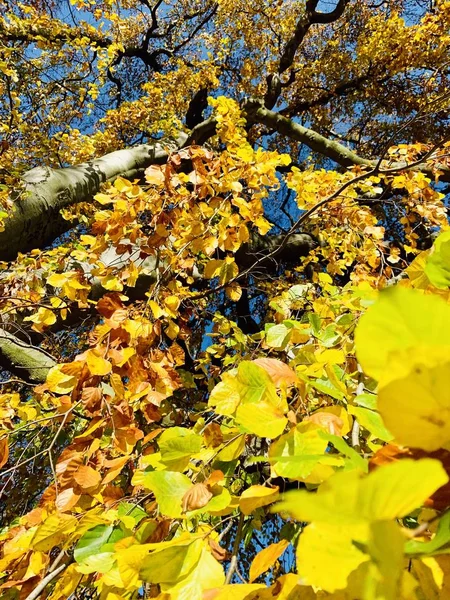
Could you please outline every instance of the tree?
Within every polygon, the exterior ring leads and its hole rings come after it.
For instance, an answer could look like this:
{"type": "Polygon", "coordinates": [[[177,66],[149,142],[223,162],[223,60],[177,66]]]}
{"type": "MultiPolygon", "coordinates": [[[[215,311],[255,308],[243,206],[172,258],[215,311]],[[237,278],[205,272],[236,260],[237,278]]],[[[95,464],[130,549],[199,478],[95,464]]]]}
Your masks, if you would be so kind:
{"type": "Polygon", "coordinates": [[[0,443],[2,530],[0,536],[0,590],[6,599],[145,598],[206,600],[284,598],[390,600],[446,597],[449,576],[450,310],[450,237],[446,206],[450,169],[448,129],[450,2],[411,0],[317,2],[217,0],[48,0],[0,1],[1,224],[0,443]]]}

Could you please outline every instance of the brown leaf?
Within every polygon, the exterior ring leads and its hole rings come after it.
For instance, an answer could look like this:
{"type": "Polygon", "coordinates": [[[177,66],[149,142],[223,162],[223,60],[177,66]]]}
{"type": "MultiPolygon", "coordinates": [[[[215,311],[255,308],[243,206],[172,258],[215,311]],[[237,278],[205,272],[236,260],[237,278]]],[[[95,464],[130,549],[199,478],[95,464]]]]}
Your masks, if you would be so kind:
{"type": "Polygon", "coordinates": [[[81,399],[86,408],[91,412],[99,409],[101,405],[102,395],[102,390],[97,387],[86,387],[82,389],[81,399]]]}
{"type": "Polygon", "coordinates": [[[118,293],[111,293],[103,296],[97,303],[96,308],[99,313],[103,316],[107,318],[111,317],[115,311],[123,308],[123,304],[118,293]]]}
{"type": "Polygon", "coordinates": [[[183,512],[187,512],[201,508],[205,506],[213,496],[212,492],[209,490],[208,486],[203,483],[199,483],[193,485],[184,495],[182,499],[182,508],[183,512]]]}
{"type": "Polygon", "coordinates": [[[219,545],[220,544],[210,537],[209,536],[208,541],[212,555],[217,561],[221,562],[230,558],[230,553],[224,548],[219,545]]]}
{"type": "Polygon", "coordinates": [[[7,463],[9,456],[9,452],[8,439],[9,438],[5,437],[1,439],[0,440],[0,468],[1,468],[7,463]]]}
{"type": "Polygon", "coordinates": [[[270,358],[259,358],[251,361],[263,368],[270,376],[277,387],[284,385],[290,386],[295,384],[298,380],[297,376],[292,368],[278,359],[270,358]]]}
{"type": "Polygon", "coordinates": [[[223,435],[219,425],[216,423],[209,423],[205,428],[203,434],[205,439],[206,445],[214,448],[222,444],[223,440],[223,435]]]}

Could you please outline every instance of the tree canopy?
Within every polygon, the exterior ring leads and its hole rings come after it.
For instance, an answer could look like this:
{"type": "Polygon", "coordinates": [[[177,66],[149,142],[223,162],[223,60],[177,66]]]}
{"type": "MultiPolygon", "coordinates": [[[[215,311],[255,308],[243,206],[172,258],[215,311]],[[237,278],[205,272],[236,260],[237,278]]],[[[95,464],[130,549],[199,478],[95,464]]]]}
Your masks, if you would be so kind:
{"type": "Polygon", "coordinates": [[[199,600],[445,600],[450,590],[450,233],[447,208],[450,189],[450,2],[423,0],[0,0],[0,515],[0,596],[8,600],[120,599],[199,600]]]}

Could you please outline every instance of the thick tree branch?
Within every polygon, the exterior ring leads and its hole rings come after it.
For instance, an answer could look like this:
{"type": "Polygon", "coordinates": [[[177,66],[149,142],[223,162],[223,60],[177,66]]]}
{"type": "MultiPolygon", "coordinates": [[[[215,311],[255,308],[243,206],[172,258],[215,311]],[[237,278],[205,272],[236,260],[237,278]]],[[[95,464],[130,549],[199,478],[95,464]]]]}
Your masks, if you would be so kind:
{"type": "Polygon", "coordinates": [[[339,164],[346,167],[354,165],[367,166],[373,166],[372,161],[363,158],[339,142],[331,140],[314,131],[299,124],[281,115],[262,106],[260,102],[256,101],[248,101],[245,106],[250,122],[263,124],[272,129],[290,138],[305,144],[312,150],[321,154],[329,158],[339,164]]]}
{"type": "MultiPolygon", "coordinates": [[[[308,254],[316,246],[316,242],[307,234],[292,234],[287,241],[285,235],[261,236],[255,232],[250,243],[244,244],[237,253],[235,258],[240,270],[252,275],[254,264],[258,271],[276,271],[277,261],[298,262],[299,258],[308,254]]],[[[13,373],[28,382],[37,383],[45,381],[48,370],[57,363],[50,355],[27,340],[0,329],[0,367],[13,373]]],[[[119,255],[112,246],[100,256],[100,261],[106,265],[114,265],[119,270],[132,262],[142,270],[134,287],[125,290],[128,297],[134,300],[145,298],[150,286],[163,277],[170,279],[174,277],[169,265],[158,260],[157,256],[150,256],[143,260],[139,258],[140,252],[138,246],[133,252],[119,255]]],[[[101,286],[99,279],[95,278],[90,280],[91,286],[90,299],[97,300],[109,291],[101,286]]],[[[74,262],[66,266],[66,270],[79,269],[89,279],[93,264],[74,262]]],[[[202,273],[196,270],[190,275],[196,284],[203,279],[202,273]]],[[[57,331],[65,321],[58,319],[52,329],[57,331]]],[[[71,318],[77,318],[76,309],[71,308],[71,318]]]]}
{"type": "Polygon", "coordinates": [[[21,340],[12,334],[3,329],[0,329],[0,363],[1,367],[11,372],[27,382],[38,383],[45,381],[49,369],[57,364],[57,363],[51,356],[41,349],[21,340]]]}
{"type": "Polygon", "coordinates": [[[60,216],[60,211],[67,206],[91,199],[99,190],[102,183],[123,176],[131,179],[141,176],[145,168],[151,164],[164,164],[167,160],[170,151],[174,151],[185,143],[187,135],[181,134],[176,144],[170,141],[143,145],[110,153],[101,158],[71,168],[55,169],[39,167],[26,173],[23,178],[26,193],[23,198],[17,199],[14,212],[6,221],[4,231],[0,233],[0,260],[13,260],[18,253],[45,246],[69,227],[60,216]]]}
{"type": "Polygon", "coordinates": [[[286,44],[279,62],[278,72],[281,74],[292,66],[297,50],[303,41],[311,26],[315,24],[326,24],[334,22],[342,15],[349,0],[339,0],[336,7],[332,12],[328,13],[317,12],[316,9],[318,4],[318,0],[307,0],[304,13],[298,21],[294,32],[292,36],[286,44]]]}

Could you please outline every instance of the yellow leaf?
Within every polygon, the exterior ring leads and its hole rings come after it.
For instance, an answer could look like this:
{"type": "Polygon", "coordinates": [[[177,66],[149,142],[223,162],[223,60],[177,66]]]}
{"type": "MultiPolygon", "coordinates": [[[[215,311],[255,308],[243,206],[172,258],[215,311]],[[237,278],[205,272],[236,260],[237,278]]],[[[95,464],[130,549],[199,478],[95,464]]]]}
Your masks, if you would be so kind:
{"type": "Polygon", "coordinates": [[[238,267],[233,257],[228,257],[221,263],[223,263],[220,269],[219,274],[219,281],[222,286],[227,283],[238,275],[239,271],[238,267]]]}
{"type": "Polygon", "coordinates": [[[188,575],[199,561],[201,556],[204,543],[202,539],[195,539],[181,540],[175,544],[153,552],[149,554],[141,561],[140,578],[144,581],[155,583],[174,583],[188,575]]]}
{"type": "Polygon", "coordinates": [[[214,278],[214,277],[218,276],[219,273],[224,261],[220,260],[212,259],[206,265],[204,269],[204,277],[208,279],[214,278]]]}
{"type": "Polygon", "coordinates": [[[112,366],[110,362],[99,356],[95,350],[88,350],[86,354],[86,361],[89,369],[92,375],[104,376],[110,373],[112,366]]]}
{"type": "Polygon", "coordinates": [[[166,327],[165,332],[171,340],[172,340],[176,339],[180,330],[180,328],[178,324],[171,320],[169,320],[169,324],[167,328],[166,327]]]}
{"type": "Polygon", "coordinates": [[[231,299],[232,301],[237,302],[241,298],[242,294],[242,289],[239,284],[235,282],[229,286],[226,287],[225,290],[227,297],[231,299]]]}
{"type": "Polygon", "coordinates": [[[149,304],[149,305],[152,311],[153,317],[156,319],[158,319],[166,314],[164,310],[154,301],[150,299],[149,304]]]}
{"type": "Polygon", "coordinates": [[[164,304],[167,312],[172,318],[176,318],[178,313],[179,312],[177,312],[181,302],[179,298],[177,296],[172,295],[168,296],[164,299],[164,304]]]}
{"type": "Polygon", "coordinates": [[[450,442],[450,362],[431,368],[418,366],[406,377],[392,381],[380,389],[377,406],[379,411],[388,430],[392,433],[399,444],[423,449],[429,451],[434,451],[450,442]]]}
{"type": "Polygon", "coordinates": [[[250,567],[250,583],[256,579],[263,573],[275,565],[275,563],[284,552],[289,544],[289,541],[285,540],[281,540],[280,542],[271,544],[262,550],[255,556],[250,567]]]}
{"type": "Polygon", "coordinates": [[[24,318],[24,321],[31,321],[38,326],[44,325],[43,326],[47,327],[55,323],[57,319],[55,314],[50,310],[41,306],[34,315],[24,318]]]}
{"type": "Polygon", "coordinates": [[[448,477],[440,461],[432,459],[421,459],[417,461],[406,459],[380,467],[366,476],[357,471],[340,472],[334,475],[320,486],[318,493],[312,494],[304,490],[286,492],[282,501],[273,508],[275,512],[286,511],[300,521],[327,523],[346,525],[359,525],[379,520],[389,520],[403,517],[421,506],[435,491],[448,482],[448,477]]]}
{"type": "Polygon", "coordinates": [[[66,600],[71,597],[73,593],[79,585],[82,575],[78,572],[75,564],[71,564],[64,571],[60,577],[56,579],[56,584],[52,592],[48,598],[48,600],[66,600]]]}
{"type": "Polygon", "coordinates": [[[46,383],[49,390],[57,394],[65,394],[70,393],[73,389],[77,381],[76,377],[71,375],[65,374],[61,371],[62,365],[58,365],[51,368],[47,375],[46,383]]]}
{"type": "Polygon", "coordinates": [[[108,275],[100,278],[101,285],[106,289],[112,291],[121,291],[123,290],[123,286],[122,282],[118,279],[118,277],[112,275],[108,275]]]}
{"type": "Polygon", "coordinates": [[[450,305],[437,296],[424,295],[420,291],[401,287],[392,287],[382,292],[376,302],[361,318],[355,333],[355,341],[358,360],[366,373],[379,381],[381,385],[386,385],[389,381],[407,376],[416,364],[431,367],[447,362],[450,351],[450,305]]]}
{"type": "Polygon", "coordinates": [[[31,542],[31,547],[39,551],[45,552],[50,550],[64,540],[69,532],[74,531],[77,525],[78,521],[75,516],[63,514],[55,514],[48,517],[43,524],[39,526],[34,535],[31,542]]]}
{"type": "Polygon", "coordinates": [[[52,286],[57,288],[61,288],[67,281],[68,279],[67,274],[62,273],[60,274],[55,273],[55,274],[50,275],[47,279],[47,283],[52,286]]]}
{"type": "Polygon", "coordinates": [[[324,523],[313,523],[307,526],[302,532],[297,549],[297,572],[305,585],[312,585],[332,593],[346,587],[348,577],[359,565],[368,560],[368,556],[358,549],[349,535],[349,530],[336,519],[336,524],[324,523]]]}
{"type": "Polygon", "coordinates": [[[265,506],[274,502],[279,498],[279,487],[271,488],[260,485],[253,485],[242,493],[239,499],[239,506],[241,510],[245,515],[249,515],[256,509],[262,506],[265,506]]]}

